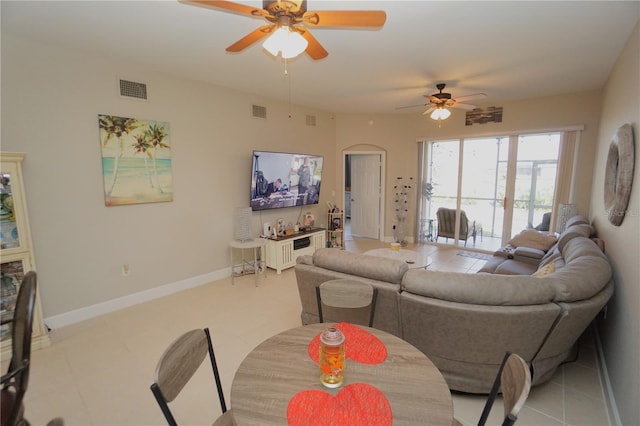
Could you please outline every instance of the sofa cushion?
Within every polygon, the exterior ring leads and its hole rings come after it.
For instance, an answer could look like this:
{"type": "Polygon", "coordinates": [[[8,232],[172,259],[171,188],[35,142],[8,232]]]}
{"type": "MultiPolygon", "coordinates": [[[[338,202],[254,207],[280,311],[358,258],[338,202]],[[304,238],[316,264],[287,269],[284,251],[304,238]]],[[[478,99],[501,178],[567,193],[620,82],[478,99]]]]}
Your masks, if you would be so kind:
{"type": "Polygon", "coordinates": [[[590,223],[589,219],[585,216],[581,215],[575,215],[577,216],[573,216],[566,221],[565,229],[573,225],[578,224],[590,224],[590,223]]]}
{"type": "Polygon", "coordinates": [[[589,237],[593,231],[593,228],[588,224],[577,224],[569,227],[563,232],[558,240],[558,249],[562,252],[567,242],[576,237],[589,237]]]}
{"type": "Polygon", "coordinates": [[[556,242],[544,255],[541,260],[541,263],[545,262],[547,259],[555,254],[560,253],[560,252],[558,248],[558,243],[556,242]]]}
{"type": "Polygon", "coordinates": [[[515,247],[526,247],[546,251],[557,241],[555,235],[548,234],[539,232],[532,229],[522,231],[520,234],[513,237],[509,242],[509,244],[515,247]]]}
{"type": "Polygon", "coordinates": [[[505,261],[506,257],[498,256],[499,255],[494,255],[484,264],[480,270],[478,270],[478,273],[486,273],[490,274],[494,273],[497,267],[505,261]]]}
{"type": "Polygon", "coordinates": [[[595,243],[588,238],[582,237],[576,237],[567,242],[563,252],[563,256],[556,260],[556,272],[547,276],[540,278],[540,281],[549,281],[555,292],[554,302],[573,302],[587,299],[592,297],[603,289],[610,280],[612,275],[611,267],[606,257],[595,243]],[[564,261],[564,267],[559,267],[558,261],[564,261]]]}
{"type": "Polygon", "coordinates": [[[401,286],[401,290],[419,295],[454,302],[478,305],[505,306],[515,306],[545,304],[553,300],[555,293],[550,282],[530,276],[515,276],[488,274],[475,274],[471,275],[460,273],[412,269],[406,273],[401,286]]]}
{"type": "Polygon", "coordinates": [[[362,277],[396,284],[400,284],[403,276],[409,268],[406,262],[395,259],[372,256],[328,248],[322,248],[315,251],[313,255],[313,264],[319,267],[362,277]]]}
{"type": "Polygon", "coordinates": [[[506,260],[496,267],[493,273],[495,274],[510,275],[531,275],[537,270],[538,266],[538,261],[524,261],[513,259],[506,260]]]}

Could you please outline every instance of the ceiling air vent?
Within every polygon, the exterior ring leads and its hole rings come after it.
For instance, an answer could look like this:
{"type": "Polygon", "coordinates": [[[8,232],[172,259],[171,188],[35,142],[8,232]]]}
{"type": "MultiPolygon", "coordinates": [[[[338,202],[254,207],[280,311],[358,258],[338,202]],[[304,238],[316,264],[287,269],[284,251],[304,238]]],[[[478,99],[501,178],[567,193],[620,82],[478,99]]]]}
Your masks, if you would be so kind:
{"type": "Polygon", "coordinates": [[[316,126],[316,116],[312,115],[306,115],[306,125],[309,126],[316,126]]]}
{"type": "Polygon", "coordinates": [[[145,83],[141,83],[120,79],[119,82],[119,90],[120,96],[124,97],[137,99],[142,100],[147,100],[147,86],[145,83]]]}
{"type": "Polygon", "coordinates": [[[257,105],[252,105],[252,116],[256,118],[260,118],[265,119],[267,118],[267,111],[266,107],[257,105]]]}

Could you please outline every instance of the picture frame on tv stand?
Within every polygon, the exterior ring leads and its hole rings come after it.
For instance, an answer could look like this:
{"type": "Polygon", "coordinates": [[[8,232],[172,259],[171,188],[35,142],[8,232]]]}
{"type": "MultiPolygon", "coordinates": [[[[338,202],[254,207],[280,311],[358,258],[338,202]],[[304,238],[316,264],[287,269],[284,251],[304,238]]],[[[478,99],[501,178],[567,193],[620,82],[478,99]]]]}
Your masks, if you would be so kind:
{"type": "Polygon", "coordinates": [[[292,207],[315,205],[319,204],[322,176],[323,163],[324,157],[320,155],[284,152],[260,151],[254,149],[252,159],[250,199],[250,204],[252,211],[256,211],[292,207]]]}
{"type": "Polygon", "coordinates": [[[304,229],[308,231],[309,230],[314,227],[315,223],[315,219],[314,215],[310,213],[306,213],[304,217],[303,226],[304,229]]]}

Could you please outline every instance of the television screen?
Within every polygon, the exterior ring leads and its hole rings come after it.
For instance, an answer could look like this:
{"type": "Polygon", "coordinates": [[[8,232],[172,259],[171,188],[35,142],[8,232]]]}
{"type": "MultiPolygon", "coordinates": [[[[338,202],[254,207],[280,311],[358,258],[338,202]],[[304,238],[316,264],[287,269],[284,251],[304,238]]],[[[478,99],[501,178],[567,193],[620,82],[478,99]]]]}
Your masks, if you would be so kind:
{"type": "Polygon", "coordinates": [[[253,151],[250,204],[253,211],[280,208],[319,204],[323,156],[317,155],[260,151],[253,151]]]}

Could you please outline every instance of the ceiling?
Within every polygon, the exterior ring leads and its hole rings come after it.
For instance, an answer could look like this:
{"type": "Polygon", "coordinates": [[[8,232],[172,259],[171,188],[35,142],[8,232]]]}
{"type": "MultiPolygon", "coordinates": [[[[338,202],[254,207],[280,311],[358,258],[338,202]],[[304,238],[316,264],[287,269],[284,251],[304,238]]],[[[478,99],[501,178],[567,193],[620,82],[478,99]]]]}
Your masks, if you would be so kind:
{"type": "MultiPolygon", "coordinates": [[[[308,0],[308,10],[383,10],[388,14],[384,28],[376,30],[315,28],[311,32],[330,54],[326,59],[314,61],[304,54],[285,64],[282,60],[271,57],[258,42],[242,52],[233,54],[225,52],[226,47],[263,24],[263,20],[179,3],[175,1],[2,1],[1,5],[2,35],[12,34],[47,43],[61,44],[120,61],[132,61],[151,66],[154,70],[236,89],[257,95],[338,113],[403,114],[420,114],[424,108],[395,109],[401,106],[428,103],[423,96],[437,92],[435,85],[443,81],[454,97],[483,92],[488,95],[479,105],[498,105],[504,101],[560,95],[602,88],[617,58],[640,16],[640,1],[547,1],[543,2],[501,1],[342,1],[308,0]]],[[[261,9],[262,1],[238,1],[261,9]]]]}

